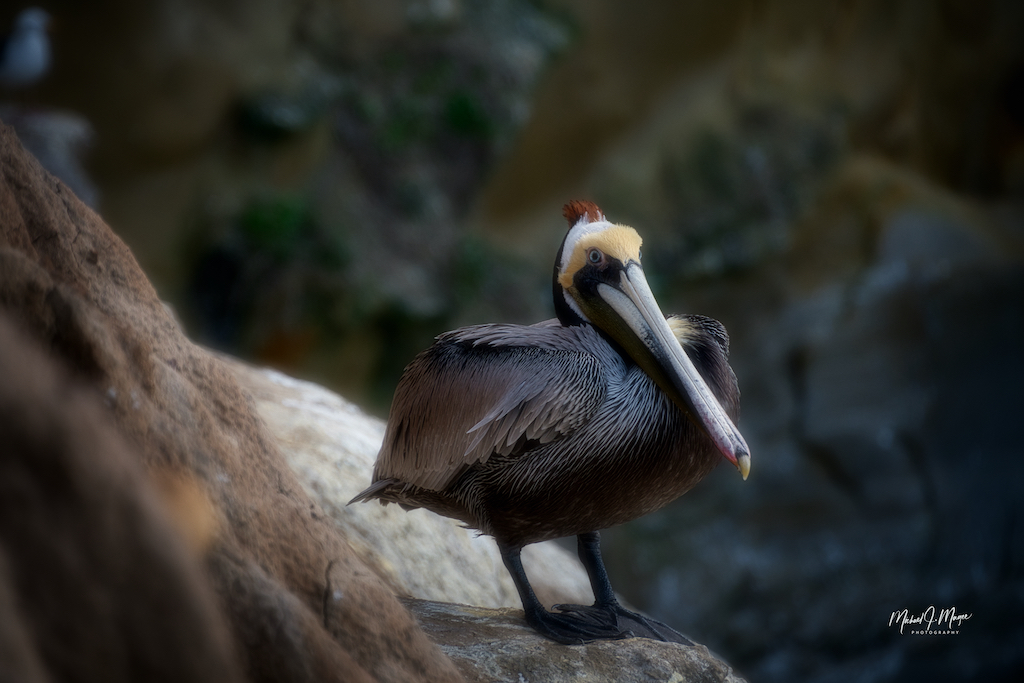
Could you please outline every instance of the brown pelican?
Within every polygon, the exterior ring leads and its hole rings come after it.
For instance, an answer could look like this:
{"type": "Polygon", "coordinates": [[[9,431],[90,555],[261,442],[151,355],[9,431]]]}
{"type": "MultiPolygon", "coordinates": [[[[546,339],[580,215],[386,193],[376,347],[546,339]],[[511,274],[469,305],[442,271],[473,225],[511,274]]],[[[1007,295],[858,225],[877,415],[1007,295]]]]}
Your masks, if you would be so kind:
{"type": "Polygon", "coordinates": [[[553,287],[557,319],[529,326],[494,324],[465,327],[443,334],[408,366],[397,387],[371,485],[350,502],[373,500],[434,511],[494,537],[521,597],[527,622],[540,633],[560,642],[573,643],[638,634],[674,641],[682,637],[664,625],[626,610],[617,601],[601,559],[598,531],[655,511],[689,490],[725,457],[747,478],[750,464],[749,449],[735,425],[739,395],[735,376],[727,363],[728,337],[721,323],[698,315],[664,317],[651,292],[640,263],[641,239],[633,228],[608,222],[594,203],[573,201],[562,210],[570,226],[556,258],[553,287]],[[527,544],[576,534],[579,554],[595,593],[594,606],[556,606],[560,612],[548,612],[534,594],[520,560],[520,550],[527,544]]]}

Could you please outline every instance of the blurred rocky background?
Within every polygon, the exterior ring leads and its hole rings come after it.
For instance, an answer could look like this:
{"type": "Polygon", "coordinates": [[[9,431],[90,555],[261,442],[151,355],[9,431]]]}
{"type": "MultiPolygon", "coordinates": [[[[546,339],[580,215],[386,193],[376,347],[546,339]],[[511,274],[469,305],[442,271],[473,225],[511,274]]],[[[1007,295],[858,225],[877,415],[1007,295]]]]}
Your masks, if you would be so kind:
{"type": "MultiPolygon", "coordinates": [[[[645,266],[664,310],[708,314],[727,324],[743,397],[742,429],[755,454],[750,481],[724,469],[665,511],[605,533],[612,579],[629,600],[720,652],[752,681],[1015,680],[1024,666],[1024,457],[1017,433],[1024,383],[1024,5],[1015,1],[869,1],[383,0],[76,2],[48,1],[53,67],[39,83],[2,92],[4,122],[73,116],[53,146],[79,153],[90,139],[80,191],[128,245],[193,338],[218,349],[324,383],[383,416],[401,368],[436,334],[460,324],[550,318],[550,268],[565,228],[559,209],[568,198],[593,198],[612,220],[633,224],[645,238],[645,266]],[[955,636],[903,636],[888,622],[893,611],[921,612],[930,605],[972,614],[955,636]]],[[[20,8],[8,2],[0,11],[0,25],[9,27],[20,8]]]]}

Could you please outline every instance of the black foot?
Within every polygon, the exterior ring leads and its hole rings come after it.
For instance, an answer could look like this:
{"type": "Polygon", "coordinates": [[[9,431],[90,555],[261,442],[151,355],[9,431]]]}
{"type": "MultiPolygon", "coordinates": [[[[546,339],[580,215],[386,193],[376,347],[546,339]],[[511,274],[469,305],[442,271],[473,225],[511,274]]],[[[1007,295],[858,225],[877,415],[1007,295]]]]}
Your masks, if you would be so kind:
{"type": "Polygon", "coordinates": [[[526,611],[526,620],[532,628],[549,639],[565,644],[581,644],[598,640],[608,640],[626,638],[633,635],[619,626],[614,615],[602,609],[576,605],[557,605],[561,612],[550,612],[542,608],[526,611]]]}
{"type": "Polygon", "coordinates": [[[614,638],[641,637],[668,642],[674,642],[692,646],[693,642],[662,622],[628,610],[617,604],[601,606],[596,605],[590,606],[567,604],[554,605],[560,612],[552,615],[564,618],[572,618],[576,623],[585,623],[588,627],[606,632],[616,632],[616,635],[594,637],[589,640],[614,638]]]}

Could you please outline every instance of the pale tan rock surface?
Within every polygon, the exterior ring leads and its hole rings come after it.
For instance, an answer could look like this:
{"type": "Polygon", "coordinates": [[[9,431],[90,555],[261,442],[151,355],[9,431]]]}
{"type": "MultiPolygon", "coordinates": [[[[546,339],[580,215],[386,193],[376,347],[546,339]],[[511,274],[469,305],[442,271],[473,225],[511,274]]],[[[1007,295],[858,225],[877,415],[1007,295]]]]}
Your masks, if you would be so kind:
{"type": "MultiPolygon", "coordinates": [[[[382,506],[375,502],[347,506],[347,502],[369,484],[373,465],[383,437],[384,422],[368,415],[342,397],[314,383],[295,379],[270,369],[259,369],[225,358],[239,383],[255,398],[257,410],[277,439],[279,448],[305,488],[344,533],[362,560],[377,571],[399,595],[489,607],[521,607],[519,597],[492,539],[463,528],[459,523],[424,510],[405,511],[396,505],[382,506]]],[[[525,547],[523,560],[539,598],[548,605],[560,602],[589,604],[594,599],[584,570],[573,555],[551,541],[525,547]]]]}

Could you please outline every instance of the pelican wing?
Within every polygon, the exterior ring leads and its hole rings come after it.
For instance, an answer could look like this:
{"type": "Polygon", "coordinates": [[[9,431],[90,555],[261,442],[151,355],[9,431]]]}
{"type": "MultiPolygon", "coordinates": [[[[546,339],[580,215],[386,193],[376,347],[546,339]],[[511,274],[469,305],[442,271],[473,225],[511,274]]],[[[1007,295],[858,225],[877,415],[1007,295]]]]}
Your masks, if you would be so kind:
{"type": "Polygon", "coordinates": [[[597,336],[590,328],[566,328],[547,322],[532,326],[488,325],[463,328],[445,334],[410,364],[397,387],[385,436],[374,474],[374,481],[389,479],[433,490],[441,490],[473,463],[484,462],[494,454],[513,456],[565,436],[589,420],[606,396],[606,378],[600,359],[590,351],[597,336]]]}

